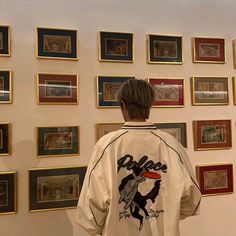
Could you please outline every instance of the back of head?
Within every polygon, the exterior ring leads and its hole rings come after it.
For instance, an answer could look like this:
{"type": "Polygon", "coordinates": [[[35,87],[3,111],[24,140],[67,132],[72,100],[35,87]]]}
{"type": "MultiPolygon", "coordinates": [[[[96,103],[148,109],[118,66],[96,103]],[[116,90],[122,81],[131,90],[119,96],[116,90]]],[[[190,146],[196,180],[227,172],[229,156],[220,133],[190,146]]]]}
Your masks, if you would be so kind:
{"type": "Polygon", "coordinates": [[[118,98],[119,102],[124,103],[127,110],[128,110],[129,116],[132,119],[148,119],[149,117],[150,109],[154,100],[154,92],[152,87],[149,83],[144,80],[132,79],[131,79],[124,83],[118,93],[118,98]]]}

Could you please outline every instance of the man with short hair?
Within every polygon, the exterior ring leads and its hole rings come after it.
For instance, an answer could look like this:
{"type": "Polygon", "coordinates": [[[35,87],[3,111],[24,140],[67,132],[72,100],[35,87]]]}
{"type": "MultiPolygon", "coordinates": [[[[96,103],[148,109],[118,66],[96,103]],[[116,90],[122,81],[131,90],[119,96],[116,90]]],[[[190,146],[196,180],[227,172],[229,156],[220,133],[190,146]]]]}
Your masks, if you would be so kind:
{"type": "Polygon", "coordinates": [[[179,220],[199,213],[199,208],[201,196],[199,187],[193,173],[192,168],[184,148],[174,137],[157,129],[153,123],[145,121],[149,118],[150,109],[154,100],[154,92],[150,84],[143,80],[131,79],[123,84],[118,94],[118,99],[121,105],[121,111],[126,122],[120,130],[107,134],[100,139],[95,146],[88,167],[77,209],[77,223],[82,227],[91,235],[116,236],[179,236],[179,220]]]}

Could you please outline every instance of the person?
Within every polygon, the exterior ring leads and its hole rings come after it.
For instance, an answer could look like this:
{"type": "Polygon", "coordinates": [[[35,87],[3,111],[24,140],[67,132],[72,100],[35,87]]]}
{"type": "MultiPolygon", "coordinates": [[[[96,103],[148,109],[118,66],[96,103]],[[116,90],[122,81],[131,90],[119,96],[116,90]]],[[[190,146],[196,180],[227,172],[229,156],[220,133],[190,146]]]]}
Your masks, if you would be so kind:
{"type": "Polygon", "coordinates": [[[199,214],[201,195],[199,187],[186,152],[182,145],[171,135],[157,129],[155,125],[148,121],[149,117],[150,109],[154,100],[154,92],[152,86],[144,80],[130,79],[121,87],[118,93],[118,98],[125,123],[121,129],[107,134],[100,139],[95,145],[87,170],[77,207],[76,218],[77,223],[91,235],[114,236],[180,236],[179,223],[180,219],[199,214]]]}

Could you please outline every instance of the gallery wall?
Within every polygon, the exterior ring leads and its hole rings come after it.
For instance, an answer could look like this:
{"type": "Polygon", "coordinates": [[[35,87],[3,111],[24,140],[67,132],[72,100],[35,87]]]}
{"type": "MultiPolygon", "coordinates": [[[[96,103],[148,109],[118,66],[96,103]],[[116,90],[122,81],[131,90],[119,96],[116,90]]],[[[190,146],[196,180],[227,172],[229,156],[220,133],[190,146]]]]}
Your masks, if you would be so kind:
{"type": "MultiPolygon", "coordinates": [[[[154,122],[187,122],[187,151],[194,169],[196,165],[230,163],[236,165],[235,111],[236,107],[233,103],[233,91],[232,78],[234,74],[232,40],[236,38],[235,25],[236,18],[234,10],[236,6],[236,2],[232,0],[221,1],[217,0],[168,0],[164,1],[148,0],[144,1],[138,0],[119,1],[115,0],[53,0],[49,1],[15,0],[0,0],[0,25],[11,25],[11,57],[0,57],[0,69],[8,69],[13,71],[13,104],[0,104],[0,122],[10,122],[12,126],[12,152],[10,156],[0,156],[0,171],[17,171],[18,178],[17,213],[10,215],[0,215],[0,235],[19,236],[27,235],[36,236],[66,236],[87,235],[75,222],[75,209],[36,212],[31,214],[28,210],[28,169],[33,168],[74,166],[87,166],[96,138],[95,124],[102,122],[123,122],[119,109],[96,109],[96,76],[100,75],[117,76],[132,76],[143,79],[150,77],[183,77],[185,81],[185,106],[181,108],[152,108],[150,120],[154,122]],[[43,126],[56,126],[59,125],[72,125],[80,127],[80,156],[74,156],[46,158],[38,158],[36,152],[36,127],[43,126]],[[79,77],[79,105],[37,105],[36,90],[36,76],[38,72],[55,73],[77,73],[79,77]],[[79,61],[42,59],[37,59],[35,55],[36,30],[38,26],[78,30],[79,50],[79,61]],[[193,120],[203,120],[230,119],[232,123],[232,148],[227,150],[194,151],[193,132],[192,124],[193,120]],[[192,106],[191,99],[190,78],[194,76],[229,76],[229,105],[221,106],[192,106]],[[130,32],[134,34],[134,63],[98,62],[98,31],[130,32]],[[183,35],[183,43],[184,65],[160,65],[147,63],[147,34],[183,35]],[[201,64],[192,62],[192,50],[191,39],[195,36],[218,37],[226,39],[226,64],[201,64]]],[[[187,219],[181,223],[181,231],[183,236],[235,236],[235,225],[236,199],[234,194],[203,197],[201,207],[201,215],[187,219]]]]}

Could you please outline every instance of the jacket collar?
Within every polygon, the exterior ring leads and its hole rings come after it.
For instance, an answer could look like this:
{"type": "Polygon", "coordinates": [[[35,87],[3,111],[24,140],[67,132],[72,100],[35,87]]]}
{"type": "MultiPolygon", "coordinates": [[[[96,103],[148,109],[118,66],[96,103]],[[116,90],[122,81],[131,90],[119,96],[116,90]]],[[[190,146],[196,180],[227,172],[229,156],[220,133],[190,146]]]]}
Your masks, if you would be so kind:
{"type": "Polygon", "coordinates": [[[157,129],[157,127],[151,122],[127,122],[123,125],[122,129],[139,129],[150,130],[157,129]]]}

